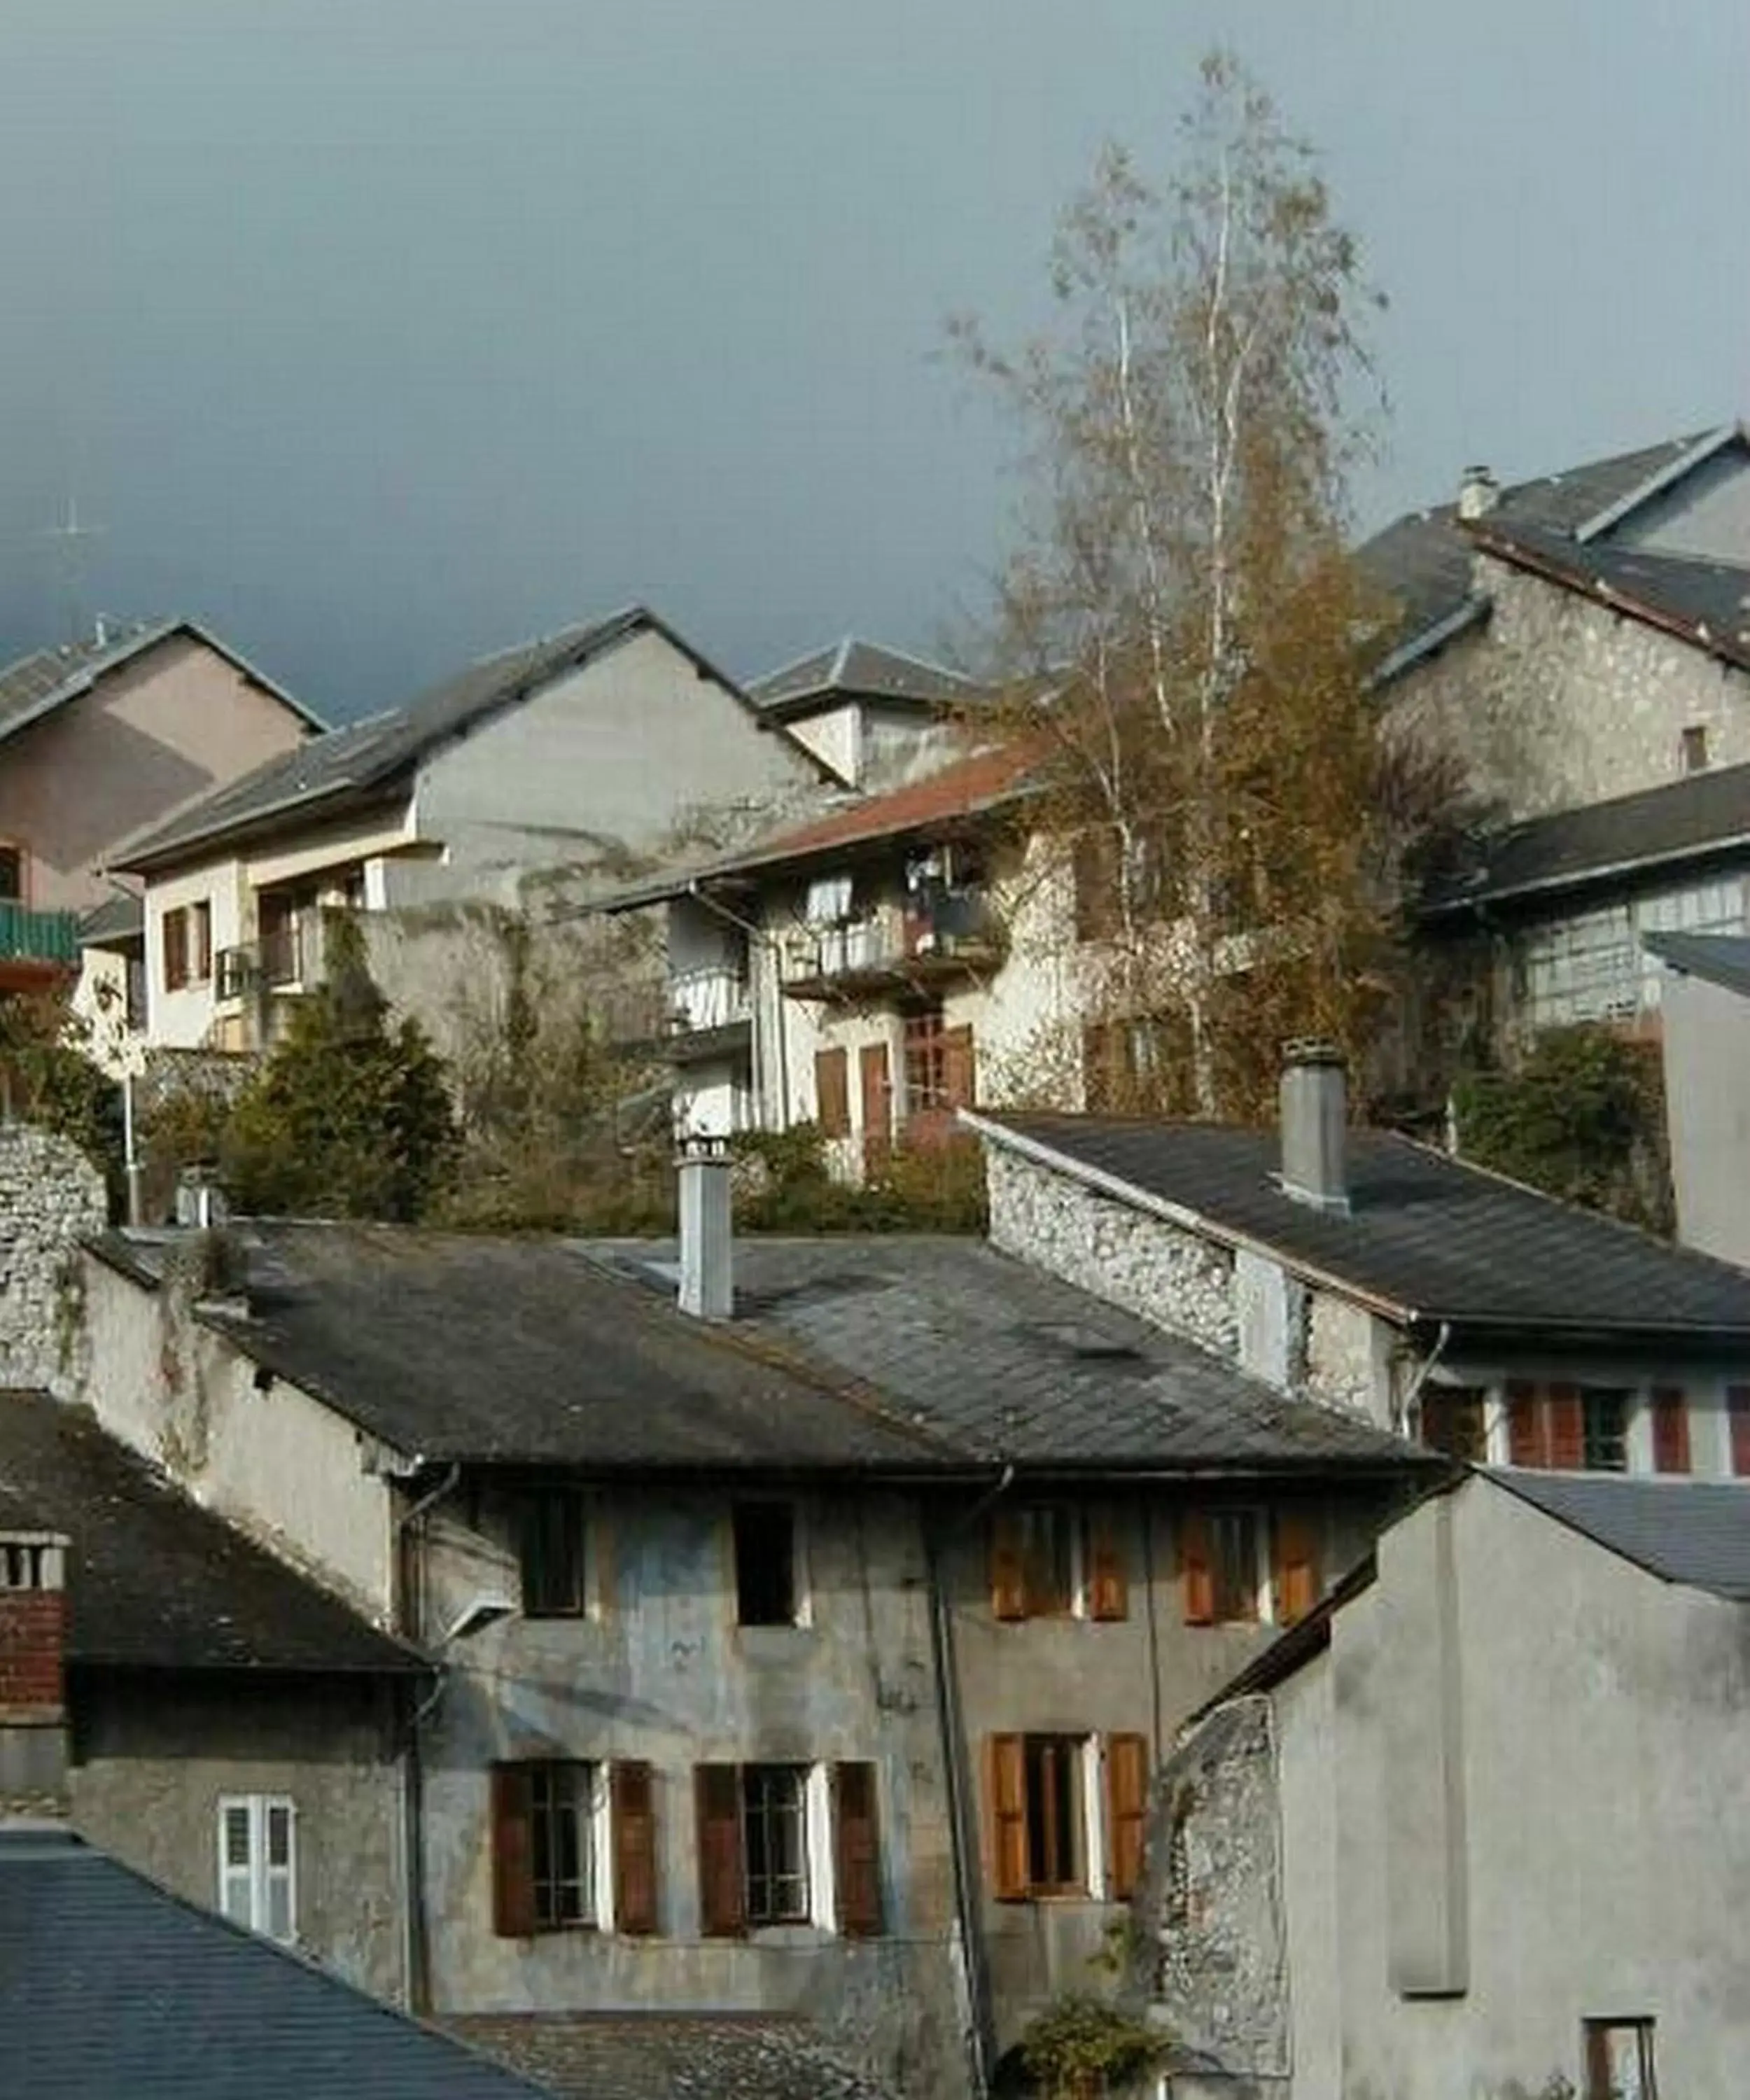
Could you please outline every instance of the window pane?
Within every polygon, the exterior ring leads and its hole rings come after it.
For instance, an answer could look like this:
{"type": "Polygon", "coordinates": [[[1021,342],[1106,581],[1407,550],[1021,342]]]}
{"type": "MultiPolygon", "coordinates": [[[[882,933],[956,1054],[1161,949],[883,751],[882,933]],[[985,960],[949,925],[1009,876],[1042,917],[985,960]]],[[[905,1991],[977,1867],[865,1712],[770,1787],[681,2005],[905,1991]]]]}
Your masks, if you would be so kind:
{"type": "Polygon", "coordinates": [[[1074,1737],[1034,1736],[1025,1738],[1024,1750],[1025,1776],[1029,1882],[1040,1890],[1066,1889],[1082,1886],[1081,1811],[1082,1742],[1074,1737]]]}
{"type": "Polygon", "coordinates": [[[262,1928],[269,1936],[281,1942],[289,1942],[294,1935],[291,1901],[291,1882],[289,1873],[275,1873],[268,1877],[266,1893],[267,1912],[262,1928]]]}
{"type": "Polygon", "coordinates": [[[1257,1617],[1259,1568],[1259,1534],[1255,1511],[1214,1511],[1210,1519],[1212,1577],[1215,1617],[1219,1621],[1250,1621],[1257,1617]]]}
{"type": "Polygon", "coordinates": [[[782,1766],[748,1766],[743,1771],[743,1834],[748,1921],[755,1926],[806,1921],[810,1914],[805,1818],[806,1767],[782,1766]]]}
{"type": "Polygon", "coordinates": [[[1626,1432],[1628,1395],[1622,1391],[1589,1388],[1582,1391],[1583,1425],[1583,1463],[1587,1470],[1625,1471],[1627,1467],[1626,1432]]]}
{"type": "Polygon", "coordinates": [[[1073,1607],[1075,1515],[1064,1505],[1035,1505],[1016,1511],[1027,1608],[1029,1615],[1067,1614],[1073,1607]]]}
{"type": "Polygon", "coordinates": [[[227,1868],[247,1869],[250,1859],[250,1818],[247,1803],[237,1802],[227,1807],[224,1815],[224,1860],[227,1868]]]}
{"type": "Polygon", "coordinates": [[[578,1491],[562,1489],[536,1492],[528,1497],[522,1511],[522,1581],[523,1609],[528,1616],[575,1616],[584,1610],[584,1517],[582,1496],[578,1491]]]}
{"type": "Polygon", "coordinates": [[[288,1868],[291,1861],[291,1811],[289,1805],[283,1803],[270,1803],[267,1813],[267,1860],[270,1868],[288,1868]]]}
{"type": "Polygon", "coordinates": [[[538,1926],[546,1929],[592,1921],[594,1913],[591,1807],[593,1768],[577,1762],[552,1762],[531,1767],[531,1843],[536,1918],[538,1926]]]}

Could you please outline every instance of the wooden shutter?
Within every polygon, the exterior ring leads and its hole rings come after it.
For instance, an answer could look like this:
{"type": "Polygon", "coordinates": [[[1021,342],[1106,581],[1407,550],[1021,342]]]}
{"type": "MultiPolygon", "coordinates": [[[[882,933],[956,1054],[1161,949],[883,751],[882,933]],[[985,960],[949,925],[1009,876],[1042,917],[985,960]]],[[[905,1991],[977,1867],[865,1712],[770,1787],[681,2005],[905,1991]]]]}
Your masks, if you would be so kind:
{"type": "Polygon", "coordinates": [[[1553,1469],[1567,1471],[1582,1470],[1585,1461],[1585,1419],[1583,1403],[1579,1388],[1572,1384],[1563,1383],[1550,1386],[1547,1403],[1548,1418],[1547,1464],[1553,1469]]]}
{"type": "Polygon", "coordinates": [[[1180,1515],[1178,1525],[1179,1550],[1184,1621],[1190,1625],[1211,1625],[1215,1621],[1215,1601],[1208,1517],[1198,1511],[1186,1511],[1180,1515]]]}
{"type": "Polygon", "coordinates": [[[1688,1473],[1691,1468],[1686,1393],[1682,1388],[1655,1388],[1651,1396],[1654,1469],[1660,1473],[1688,1473]]]}
{"type": "Polygon", "coordinates": [[[1025,1559],[1020,1521],[1012,1511],[998,1511],[991,1518],[989,1536],[989,1568],[993,1616],[1002,1621],[1020,1621],[1028,1617],[1025,1559]]]}
{"type": "Polygon", "coordinates": [[[743,1851],[739,1770],[734,1763],[710,1763],[694,1767],[699,1882],[701,1931],[707,1937],[740,1937],[747,1930],[743,1851]]]}
{"type": "Polygon", "coordinates": [[[970,1024],[944,1030],[941,1040],[941,1105],[950,1109],[973,1106],[976,1096],[976,1057],[973,1030],[970,1024]]]}
{"type": "Polygon", "coordinates": [[[1727,1388],[1727,1398],[1731,1468],[1734,1476],[1750,1476],[1750,1386],[1734,1385],[1727,1388]]]}
{"type": "Polygon", "coordinates": [[[862,1147],[865,1172],[875,1176],[884,1171],[891,1158],[893,1142],[893,1092],[888,1047],[884,1041],[862,1045],[859,1054],[859,1078],[862,1122],[862,1147]]]}
{"type": "Polygon", "coordinates": [[[1547,1464],[1545,1432],[1545,1411],[1536,1388],[1526,1381],[1509,1381],[1506,1387],[1509,1436],[1509,1462],[1515,1467],[1541,1468],[1547,1464]]]}
{"type": "Polygon", "coordinates": [[[1109,1895],[1114,1900],[1128,1900],[1136,1894],[1141,1881],[1146,1829],[1148,1758],[1147,1739],[1140,1734],[1117,1733],[1107,1738],[1105,1766],[1109,1860],[1109,1895]]]}
{"type": "Polygon", "coordinates": [[[843,1138],[850,1133],[848,1051],[840,1047],[816,1052],[814,1061],[817,1123],[822,1136],[830,1139],[843,1138]]]}
{"type": "Polygon", "coordinates": [[[1029,1893],[1029,1877],[1024,1737],[1016,1733],[989,1736],[985,1747],[986,1850],[993,1895],[1000,1901],[1024,1900],[1029,1893]]]}
{"type": "Polygon", "coordinates": [[[187,920],[185,908],[179,907],[165,913],[162,922],[163,969],[165,984],[168,989],[180,989],[187,984],[187,920]]]}
{"type": "Polygon", "coordinates": [[[649,1935],[658,1930],[656,1837],[651,1767],[643,1761],[617,1761],[610,1768],[615,1930],[625,1935],[649,1935]]]}
{"type": "Polygon", "coordinates": [[[842,1935],[857,1937],[879,1935],[883,1927],[883,1913],[875,1764],[865,1762],[842,1762],[833,1767],[832,1778],[838,1924],[842,1935]]]}
{"type": "Polygon", "coordinates": [[[1127,1617],[1127,1582],[1125,1563],[1112,1511],[1095,1511],[1088,1524],[1088,1617],[1100,1621],[1121,1621],[1127,1617]]]}
{"type": "Polygon", "coordinates": [[[1273,1574],[1275,1612],[1278,1624],[1290,1626],[1312,1609],[1320,1593],[1317,1527],[1315,1519],[1304,1511],[1277,1511],[1273,1522],[1273,1574]]]}
{"type": "Polygon", "coordinates": [[[536,1930],[533,1868],[532,1814],[532,1776],[528,1766],[499,1763],[491,1769],[491,1806],[494,1932],[500,1937],[522,1939],[532,1936],[536,1930]]]}

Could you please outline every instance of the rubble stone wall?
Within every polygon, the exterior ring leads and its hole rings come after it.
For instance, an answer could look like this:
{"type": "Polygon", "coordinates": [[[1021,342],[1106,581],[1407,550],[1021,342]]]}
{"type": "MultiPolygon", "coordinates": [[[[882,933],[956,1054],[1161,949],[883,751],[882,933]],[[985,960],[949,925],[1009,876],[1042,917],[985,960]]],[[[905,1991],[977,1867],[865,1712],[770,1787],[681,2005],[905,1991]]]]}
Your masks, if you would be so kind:
{"type": "Polygon", "coordinates": [[[78,1246],[84,1236],[104,1230],[108,1211],[103,1176],[75,1145],[51,1132],[22,1124],[0,1125],[0,1387],[45,1388],[63,1396],[79,1382],[85,1344],[78,1246]]]}

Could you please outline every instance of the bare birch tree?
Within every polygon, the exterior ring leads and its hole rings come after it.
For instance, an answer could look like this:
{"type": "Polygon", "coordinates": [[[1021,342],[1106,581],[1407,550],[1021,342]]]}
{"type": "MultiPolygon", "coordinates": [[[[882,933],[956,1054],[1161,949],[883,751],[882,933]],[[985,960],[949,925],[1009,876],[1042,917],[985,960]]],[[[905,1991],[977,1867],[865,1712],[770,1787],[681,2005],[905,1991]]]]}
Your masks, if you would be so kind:
{"type": "Polygon", "coordinates": [[[1309,148],[1285,132],[1270,100],[1229,56],[1206,60],[1195,104],[1179,128],[1178,172],[1157,189],[1115,148],[1065,216],[1051,258],[1055,322],[1046,335],[1007,355],[965,321],[950,331],[974,369],[996,386],[1025,432],[1027,491],[1020,543],[1002,576],[996,638],[1017,731],[1038,741],[1045,792],[1035,810],[1075,871],[1090,1057],[1121,1105],[1210,1115],[1255,1113],[1268,1096],[1282,1036],[1317,1031],[1360,1054],[1387,999],[1395,942],[1391,876],[1406,814],[1430,784],[1388,777],[1365,681],[1367,638],[1379,624],[1345,554],[1347,483],[1381,404],[1364,331],[1372,307],[1355,241],[1336,221],[1309,148]]]}

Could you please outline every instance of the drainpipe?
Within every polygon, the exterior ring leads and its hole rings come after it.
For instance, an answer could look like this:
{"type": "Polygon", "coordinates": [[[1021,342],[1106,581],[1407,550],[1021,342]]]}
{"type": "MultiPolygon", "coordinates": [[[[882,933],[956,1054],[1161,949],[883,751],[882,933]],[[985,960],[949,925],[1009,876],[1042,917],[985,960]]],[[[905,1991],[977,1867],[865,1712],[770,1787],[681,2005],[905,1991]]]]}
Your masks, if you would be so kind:
{"type": "Polygon", "coordinates": [[[1407,1435],[1412,1414],[1420,1395],[1451,1340],[1452,1327],[1450,1321],[1443,1321],[1439,1326],[1435,1346],[1419,1366],[1400,1405],[1397,1427],[1400,1432],[1407,1435]]]}
{"type": "Polygon", "coordinates": [[[938,1688],[937,1713],[947,1787],[955,1904],[965,1968],[968,2006],[968,2042],[974,2093],[981,2100],[990,2093],[994,2061],[988,1979],[979,1902],[976,1853],[969,1822],[972,1784],[966,1762],[964,1735],[954,1658],[952,1621],[943,1580],[942,1555],[947,1546],[971,1529],[1007,1489],[1014,1479],[1014,1464],[1007,1462],[997,1483],[955,1523],[938,1535],[932,1523],[926,1527],[927,1578],[929,1593],[932,1659],[938,1688]]]}
{"type": "MultiPolygon", "coordinates": [[[[403,1759],[403,1848],[405,1860],[404,1966],[411,2011],[421,2015],[430,2012],[431,1996],[430,1945],[426,1920],[426,1880],[423,1836],[423,1771],[420,1743],[421,1726],[445,1688],[445,1677],[441,1665],[434,1684],[408,1718],[403,1759]]],[[[419,1604],[419,1546],[427,1515],[458,1485],[461,1467],[453,1462],[439,1484],[396,1519],[397,1621],[404,1637],[417,1639],[416,1606],[419,1604]]]]}

